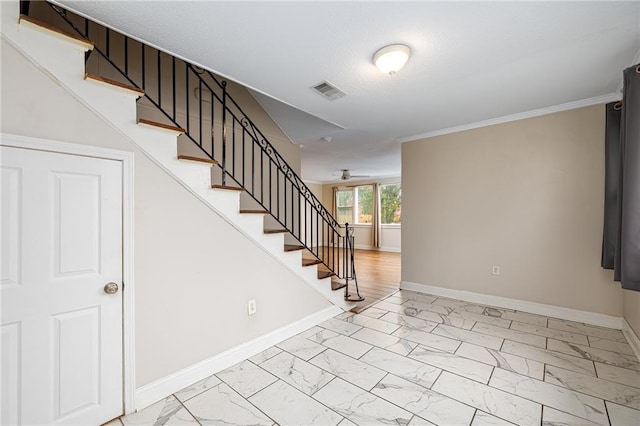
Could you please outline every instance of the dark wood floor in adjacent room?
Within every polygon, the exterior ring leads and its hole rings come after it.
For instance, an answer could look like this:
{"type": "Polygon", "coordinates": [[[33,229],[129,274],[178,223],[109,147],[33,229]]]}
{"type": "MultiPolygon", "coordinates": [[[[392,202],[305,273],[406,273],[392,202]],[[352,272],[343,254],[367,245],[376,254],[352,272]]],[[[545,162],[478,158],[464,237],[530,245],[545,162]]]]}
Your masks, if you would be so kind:
{"type": "MultiPolygon", "coordinates": [[[[401,277],[401,254],[374,250],[369,250],[355,249],[355,264],[358,281],[360,295],[364,297],[364,301],[356,303],[356,307],[352,309],[352,312],[358,313],[370,306],[398,291],[401,277]]],[[[303,262],[312,262],[317,259],[309,252],[306,250],[303,254],[303,262]]],[[[349,290],[352,297],[356,299],[356,289],[354,284],[351,280],[349,283],[349,290]]],[[[318,265],[319,277],[324,273],[330,273],[329,269],[322,265],[318,265]]],[[[334,277],[332,280],[332,286],[338,286],[345,282],[334,277]]]]}
{"type": "MultiPolygon", "coordinates": [[[[356,312],[360,312],[380,300],[398,291],[401,275],[401,254],[370,250],[358,250],[355,251],[355,262],[360,294],[366,299],[362,302],[358,302],[356,307],[351,311],[356,312]]],[[[350,292],[355,296],[355,286],[350,285],[350,292]]]]}

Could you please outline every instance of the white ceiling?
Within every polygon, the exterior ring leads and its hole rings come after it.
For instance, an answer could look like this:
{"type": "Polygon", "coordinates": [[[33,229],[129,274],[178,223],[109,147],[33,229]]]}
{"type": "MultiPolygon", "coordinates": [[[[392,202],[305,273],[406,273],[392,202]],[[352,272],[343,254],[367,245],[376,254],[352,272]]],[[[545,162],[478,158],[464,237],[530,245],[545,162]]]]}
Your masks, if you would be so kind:
{"type": "Polygon", "coordinates": [[[400,141],[441,130],[611,94],[618,90],[622,69],[631,65],[640,48],[640,2],[365,2],[300,2],[66,1],[62,4],[252,88],[257,99],[295,142],[302,144],[302,174],[305,179],[322,182],[334,179],[346,167],[354,174],[389,176],[400,174],[400,141]],[[377,70],[371,60],[376,50],[391,43],[409,44],[413,54],[404,69],[391,78],[377,70]],[[329,102],[309,88],[326,80],[348,94],[343,98],[329,102]],[[330,143],[320,140],[324,136],[333,136],[330,143]]]}

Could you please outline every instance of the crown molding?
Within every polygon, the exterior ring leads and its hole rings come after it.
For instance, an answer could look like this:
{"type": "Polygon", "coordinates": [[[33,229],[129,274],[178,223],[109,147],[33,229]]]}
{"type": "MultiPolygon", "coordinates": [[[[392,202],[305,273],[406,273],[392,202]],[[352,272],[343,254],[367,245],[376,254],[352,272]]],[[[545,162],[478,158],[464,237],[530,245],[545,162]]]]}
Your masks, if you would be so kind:
{"type": "Polygon", "coordinates": [[[398,142],[402,143],[414,141],[468,130],[490,126],[544,115],[575,109],[594,105],[603,104],[620,100],[622,96],[618,93],[612,93],[604,95],[585,99],[519,113],[477,122],[442,129],[397,139],[398,142]]]}

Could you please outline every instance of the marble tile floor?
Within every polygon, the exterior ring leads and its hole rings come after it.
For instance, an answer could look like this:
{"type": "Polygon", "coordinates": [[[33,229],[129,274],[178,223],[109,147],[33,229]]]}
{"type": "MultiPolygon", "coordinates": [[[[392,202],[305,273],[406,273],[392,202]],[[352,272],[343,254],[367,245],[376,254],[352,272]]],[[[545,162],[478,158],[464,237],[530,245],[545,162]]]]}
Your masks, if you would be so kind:
{"type": "Polygon", "coordinates": [[[110,425],[365,425],[382,424],[405,425],[602,425],[623,426],[640,425],[640,364],[621,331],[402,290],[360,314],[344,313],[195,384],[139,412],[113,421],[110,425]]]}

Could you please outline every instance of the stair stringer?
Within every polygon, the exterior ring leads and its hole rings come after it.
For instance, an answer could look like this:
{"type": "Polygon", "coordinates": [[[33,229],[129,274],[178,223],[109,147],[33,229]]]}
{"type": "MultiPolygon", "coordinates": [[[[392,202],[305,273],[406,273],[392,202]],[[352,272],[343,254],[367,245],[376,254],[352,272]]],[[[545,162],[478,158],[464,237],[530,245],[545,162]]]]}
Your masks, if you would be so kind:
{"type": "Polygon", "coordinates": [[[2,37],[24,55],[35,65],[84,105],[112,126],[146,156],[247,238],[260,247],[287,269],[332,303],[344,310],[352,309],[355,305],[345,301],[341,291],[331,291],[331,278],[317,279],[317,266],[303,267],[301,263],[302,252],[284,252],[284,234],[263,234],[263,215],[240,214],[240,192],[216,189],[211,188],[211,165],[177,160],[177,133],[169,130],[136,125],[136,102],[138,95],[127,90],[84,78],[84,55],[88,46],[75,40],[54,36],[29,25],[19,24],[17,2],[0,2],[2,21],[1,25],[2,37]]]}

